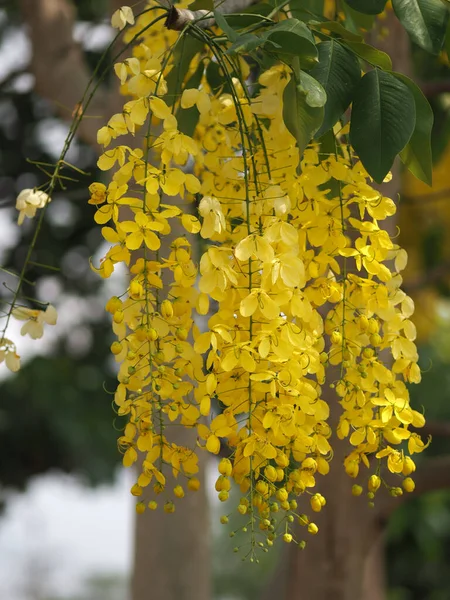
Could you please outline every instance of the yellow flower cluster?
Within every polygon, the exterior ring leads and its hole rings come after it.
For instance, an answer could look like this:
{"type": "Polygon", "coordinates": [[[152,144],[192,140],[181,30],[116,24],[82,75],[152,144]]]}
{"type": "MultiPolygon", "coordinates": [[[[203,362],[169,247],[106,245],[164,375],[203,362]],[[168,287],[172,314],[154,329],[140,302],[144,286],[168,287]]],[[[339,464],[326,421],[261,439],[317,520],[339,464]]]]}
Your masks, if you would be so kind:
{"type": "MultiPolygon", "coordinates": [[[[185,427],[198,427],[198,445],[217,455],[225,448],[229,457],[221,459],[216,487],[221,501],[227,500],[233,479],[243,494],[237,510],[261,531],[270,546],[281,526],[286,543],[295,541],[288,526],[296,518],[313,536],[319,530],[306,514],[297,513],[297,496],[308,497],[311,511],[320,512],[327,500],[314,490],[318,475],[327,475],[332,457],[330,411],[337,411],[322,396],[328,367],[336,374],[331,382],[342,408],[336,434],[342,440],[348,437],[349,451],[343,468],[355,478],[362,464],[368,468],[368,492],[371,499],[383,481],[393,494],[402,493],[383,479],[384,471],[405,476],[404,489],[412,492],[414,464],[409,455],[423,450],[426,444],[408,428],[423,426],[423,416],[410,407],[406,384],[420,381],[412,313],[413,303],[400,288],[407,254],[395,244],[380,223],[395,213],[395,203],[373,187],[363,167],[346,142],[346,129],[336,131],[336,150],[330,155],[311,145],[300,158],[295,140],[283,123],[283,92],[290,79],[289,68],[279,63],[261,74],[253,97],[245,85],[250,69],[245,61],[225,55],[213,43],[194,57],[189,74],[203,68],[199,87],[185,87],[174,101],[166,79],[173,65],[173,49],[180,37],[164,30],[160,22],[144,32],[133,56],[114,67],[124,93],[132,98],[99,132],[99,141],[106,148],[98,163],[102,170],[115,169],[110,185],[92,184],[90,202],[98,208],[94,217],[111,246],[97,271],[108,278],[119,261],[131,266],[132,277],[126,295],[109,299],[106,309],[111,313],[116,340],[110,348],[120,365],[115,399],[119,413],[130,419],[119,442],[127,467],[143,454],[142,469],[132,493],[139,497],[150,483],[157,494],[165,485],[165,469],[187,477],[189,489],[198,489],[196,449],[182,448],[170,441],[168,424],[177,421],[185,427]],[[198,292],[195,287],[197,275],[189,241],[183,236],[164,243],[176,221],[203,240],[198,292]],[[198,194],[198,220],[162,198],[198,194]],[[197,110],[198,121],[193,138],[179,131],[178,121],[186,110],[197,110]],[[145,147],[111,146],[113,139],[140,131],[145,133],[145,147]],[[205,74],[211,64],[220,70],[224,85],[212,90],[205,74]],[[199,315],[209,315],[208,330],[202,333],[194,324],[194,307],[199,315]],[[368,462],[371,455],[377,459],[375,467],[368,462]],[[274,515],[281,510],[278,526],[274,515]]],[[[129,35],[148,24],[151,17],[145,14],[129,35]]],[[[173,489],[174,500],[185,495],[181,483],[173,489]]],[[[167,501],[165,510],[172,513],[176,505],[167,501]]],[[[194,28],[197,36],[209,35],[194,28]]],[[[256,543],[252,533],[251,555],[256,543]]]]}

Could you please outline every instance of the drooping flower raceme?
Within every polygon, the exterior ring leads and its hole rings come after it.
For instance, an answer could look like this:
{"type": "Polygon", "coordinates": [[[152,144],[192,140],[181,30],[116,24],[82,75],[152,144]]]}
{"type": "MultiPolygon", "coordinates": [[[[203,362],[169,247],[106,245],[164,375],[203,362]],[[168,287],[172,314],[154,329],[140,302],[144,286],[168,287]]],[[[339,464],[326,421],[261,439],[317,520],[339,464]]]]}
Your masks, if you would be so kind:
{"type": "MultiPolygon", "coordinates": [[[[232,479],[240,486],[242,497],[237,508],[252,526],[250,556],[257,546],[255,530],[271,545],[281,523],[284,541],[305,545],[290,532],[290,523],[296,518],[312,536],[319,532],[310,515],[326,506],[326,498],[315,489],[319,477],[327,475],[332,457],[330,414],[339,404],[325,400],[324,385],[331,385],[341,407],[336,434],[349,448],[343,467],[352,479],[367,468],[367,490],[372,501],[383,481],[395,496],[403,491],[384,474],[403,478],[404,491],[412,491],[413,454],[422,451],[426,444],[409,427],[422,427],[425,418],[410,406],[407,384],[420,382],[411,299],[400,289],[407,256],[381,225],[396,212],[395,203],[376,189],[349,145],[347,127],[335,126],[336,152],[322,155],[320,146],[312,145],[301,155],[283,120],[283,92],[291,77],[290,67],[278,63],[261,73],[253,92],[246,86],[250,68],[242,58],[225,55],[199,30],[205,45],[193,58],[178,96],[174,97],[175,50],[182,37],[163,28],[161,21],[146,29],[152,17],[146,12],[127,35],[145,29],[132,56],[114,67],[127,100],[122,110],[99,130],[98,141],[105,147],[98,166],[113,177],[108,186],[97,182],[90,186],[94,217],[111,246],[96,270],[106,279],[120,262],[130,267],[131,277],[126,293],[107,302],[117,340],[110,346],[119,366],[115,400],[119,413],[129,419],[119,443],[126,467],[135,463],[142,452],[141,470],[131,492],[138,497],[137,512],[145,510],[145,487],[157,494],[165,488],[168,471],[179,480],[164,510],[171,513],[186,490],[198,490],[197,452],[202,448],[213,454],[229,454],[220,461],[216,489],[222,502],[228,499],[232,479]],[[197,448],[179,447],[170,437],[170,424],[198,429],[197,448]],[[179,227],[201,238],[203,253],[197,265],[187,236],[172,234],[179,227]],[[189,214],[172,201],[177,196],[198,201],[197,214],[189,214]],[[146,137],[134,147],[118,145],[119,137],[140,132],[146,137]],[[219,68],[224,83],[214,87],[208,74],[210,68],[219,68]],[[208,316],[207,331],[198,330],[194,315],[208,316]],[[195,111],[195,128],[185,128],[185,111],[195,111]],[[326,381],[329,367],[339,374],[333,381],[326,381]],[[194,72],[199,84],[188,87],[194,72]]],[[[353,494],[360,495],[360,485],[354,484],[353,494]]],[[[147,507],[157,508],[157,497],[147,507]]]]}

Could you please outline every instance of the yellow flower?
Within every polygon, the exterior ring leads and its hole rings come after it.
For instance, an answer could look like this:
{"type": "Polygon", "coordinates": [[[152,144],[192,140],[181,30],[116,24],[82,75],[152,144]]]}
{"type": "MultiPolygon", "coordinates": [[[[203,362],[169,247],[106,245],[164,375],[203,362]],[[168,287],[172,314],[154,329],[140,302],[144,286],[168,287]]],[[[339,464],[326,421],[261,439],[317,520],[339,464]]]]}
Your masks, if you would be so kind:
{"type": "Polygon", "coordinates": [[[52,199],[44,192],[39,190],[29,189],[25,189],[21,191],[16,200],[16,209],[19,211],[18,224],[21,225],[26,217],[31,218],[35,216],[37,209],[42,209],[52,199]]]}
{"type": "Polygon", "coordinates": [[[127,24],[133,25],[135,21],[132,9],[128,6],[123,6],[114,12],[111,19],[111,26],[120,30],[124,29],[127,24]]]}
{"type": "Polygon", "coordinates": [[[28,335],[33,339],[38,339],[43,336],[44,324],[55,325],[57,321],[57,314],[56,310],[52,305],[48,305],[45,311],[31,309],[24,307],[17,307],[13,309],[12,313],[15,318],[26,322],[21,329],[21,335],[28,335]]]}

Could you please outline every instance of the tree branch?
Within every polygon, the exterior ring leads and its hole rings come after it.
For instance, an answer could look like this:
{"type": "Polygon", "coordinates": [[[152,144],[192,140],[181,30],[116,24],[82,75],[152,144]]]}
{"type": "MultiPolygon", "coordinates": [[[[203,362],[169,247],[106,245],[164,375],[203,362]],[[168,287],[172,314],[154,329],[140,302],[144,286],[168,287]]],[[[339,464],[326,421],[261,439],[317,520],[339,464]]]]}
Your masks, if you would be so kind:
{"type": "MultiPolygon", "coordinates": [[[[67,0],[19,0],[19,5],[23,19],[28,28],[33,50],[31,70],[36,80],[36,91],[52,103],[56,114],[67,120],[71,119],[77,104],[81,99],[90,79],[90,70],[85,62],[82,49],[73,39],[73,28],[75,20],[75,7],[67,0]]],[[[99,124],[104,122],[112,113],[116,101],[113,95],[100,88],[93,99],[88,113],[81,123],[78,132],[81,139],[99,151],[96,140],[96,133],[99,124]]]]}
{"type": "MultiPolygon", "coordinates": [[[[214,25],[215,21],[213,13],[208,10],[199,10],[193,11],[189,9],[182,9],[172,6],[169,12],[165,25],[169,29],[179,31],[183,30],[186,25],[190,22],[197,21],[197,26],[204,28],[208,28],[214,25]]],[[[215,8],[219,13],[228,14],[241,12],[253,4],[257,0],[214,0],[215,8]]]]}

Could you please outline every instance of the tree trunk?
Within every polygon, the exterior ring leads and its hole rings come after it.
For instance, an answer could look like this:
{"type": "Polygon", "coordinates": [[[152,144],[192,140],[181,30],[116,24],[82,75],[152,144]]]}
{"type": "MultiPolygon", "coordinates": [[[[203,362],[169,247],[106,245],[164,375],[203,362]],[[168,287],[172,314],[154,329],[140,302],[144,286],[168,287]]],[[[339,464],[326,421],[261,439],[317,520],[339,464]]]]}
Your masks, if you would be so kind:
{"type": "MultiPolygon", "coordinates": [[[[317,490],[327,498],[327,505],[314,520],[319,528],[319,533],[313,537],[298,525],[297,539],[306,539],[307,545],[303,552],[295,545],[290,545],[282,555],[280,566],[273,581],[263,595],[264,600],[268,600],[275,597],[280,600],[385,600],[383,537],[384,521],[382,517],[382,507],[377,508],[377,501],[374,509],[369,508],[367,499],[363,496],[356,498],[351,495],[352,483],[360,483],[366,487],[367,469],[363,474],[365,481],[350,480],[343,467],[343,461],[350,448],[349,443],[335,439],[331,442],[334,452],[329,474],[319,478],[317,490]]],[[[389,28],[389,35],[383,40],[373,38],[372,43],[391,56],[395,70],[409,75],[411,70],[409,42],[403,29],[392,14],[382,25],[389,28]]],[[[326,384],[322,392],[331,409],[330,424],[336,423],[340,409],[336,395],[326,384]]],[[[397,164],[392,182],[383,186],[383,193],[395,199],[400,189],[399,168],[397,164]]],[[[389,226],[391,235],[395,230],[395,220],[390,219],[389,226]]],[[[302,511],[300,502],[298,510],[302,511]]],[[[307,511],[309,505],[302,509],[307,511]]]]}
{"type": "MultiPolygon", "coordinates": [[[[176,504],[176,511],[172,514],[163,513],[162,508],[165,498],[163,493],[157,498],[159,506],[157,511],[147,510],[144,514],[136,516],[135,527],[135,537],[134,570],[132,578],[132,600],[211,600],[209,514],[203,476],[207,460],[206,452],[199,454],[201,489],[197,492],[186,491],[186,496],[176,504]]],[[[182,427],[173,427],[170,431],[170,438],[178,444],[195,448],[196,438],[196,430],[189,431],[182,427]]],[[[166,474],[167,488],[170,492],[176,484],[166,474]]]]}

